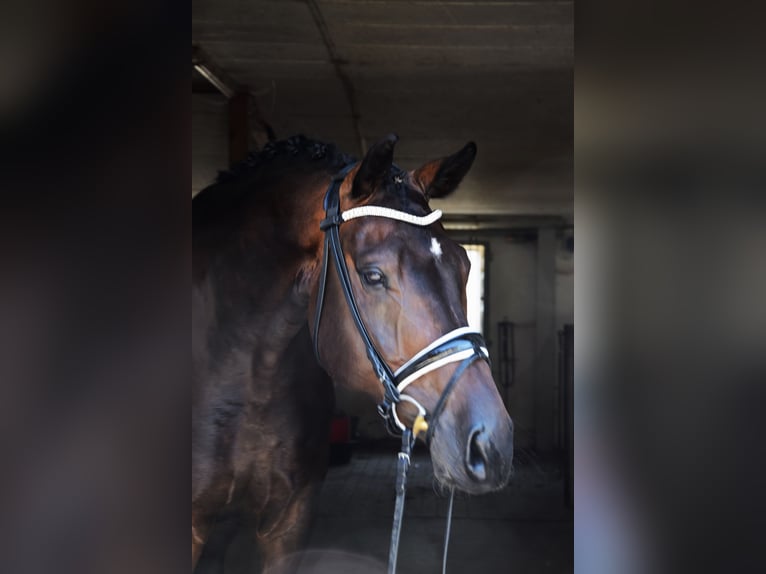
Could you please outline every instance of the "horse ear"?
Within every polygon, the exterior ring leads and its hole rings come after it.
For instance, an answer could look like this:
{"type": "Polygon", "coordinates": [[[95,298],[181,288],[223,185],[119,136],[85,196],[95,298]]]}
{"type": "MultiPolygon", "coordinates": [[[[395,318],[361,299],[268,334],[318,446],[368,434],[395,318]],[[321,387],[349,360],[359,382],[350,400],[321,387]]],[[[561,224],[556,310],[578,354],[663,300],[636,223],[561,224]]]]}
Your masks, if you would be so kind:
{"type": "Polygon", "coordinates": [[[394,147],[398,140],[398,136],[392,133],[370,147],[361,164],[355,176],[351,193],[352,197],[359,199],[371,195],[375,190],[383,181],[389,172],[393,162],[393,155],[394,147]]]}
{"type": "Polygon", "coordinates": [[[458,152],[450,156],[430,162],[413,172],[413,178],[421,187],[427,199],[445,197],[454,191],[467,173],[472,165],[477,153],[477,145],[473,142],[469,142],[458,152]]]}

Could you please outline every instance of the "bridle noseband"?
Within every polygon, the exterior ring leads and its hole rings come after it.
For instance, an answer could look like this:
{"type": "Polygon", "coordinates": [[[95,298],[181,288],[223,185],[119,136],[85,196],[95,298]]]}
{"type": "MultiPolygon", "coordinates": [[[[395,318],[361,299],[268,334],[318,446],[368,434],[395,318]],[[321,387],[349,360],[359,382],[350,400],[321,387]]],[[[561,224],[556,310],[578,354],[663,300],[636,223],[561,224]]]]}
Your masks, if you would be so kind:
{"type": "MultiPolygon", "coordinates": [[[[319,282],[313,334],[314,349],[317,360],[321,363],[319,348],[319,335],[330,257],[333,262],[353,320],[366,348],[366,353],[374,371],[384,388],[384,398],[377,408],[391,434],[402,433],[402,449],[398,457],[396,489],[396,501],[389,556],[388,573],[395,574],[405,498],[407,472],[409,468],[411,450],[419,433],[426,431],[426,443],[430,444],[439,418],[456,383],[469,366],[479,358],[489,363],[488,351],[482,335],[469,327],[460,327],[442,336],[419,352],[394,372],[376,348],[367,330],[354,297],[350,275],[344,257],[338,229],[344,221],[362,217],[383,217],[422,227],[431,225],[441,217],[441,210],[435,210],[423,217],[381,206],[366,205],[341,212],[339,189],[355,164],[350,164],[333,177],[324,198],[325,219],[320,223],[320,229],[325,232],[323,257],[319,282]],[[450,378],[430,416],[422,405],[411,396],[402,393],[408,386],[427,373],[457,361],[460,362],[450,378]],[[406,427],[397,416],[396,405],[401,402],[409,402],[417,408],[418,414],[411,429],[406,427]]],[[[443,559],[443,572],[445,572],[454,493],[453,489],[450,501],[443,559]]]]}
{"type": "Polygon", "coordinates": [[[361,217],[382,217],[424,227],[435,223],[443,215],[439,209],[424,216],[420,216],[380,206],[362,206],[342,212],[340,208],[340,187],[355,164],[350,164],[333,177],[324,198],[325,219],[320,223],[320,229],[325,232],[323,257],[319,281],[313,337],[315,355],[321,364],[319,348],[319,333],[328,273],[328,260],[332,258],[351,316],[365,346],[367,356],[376,375],[384,388],[384,398],[377,411],[384,419],[390,433],[394,434],[408,430],[398,417],[396,406],[400,401],[409,402],[417,408],[420,428],[414,428],[415,439],[420,430],[428,430],[426,438],[429,443],[434,432],[438,418],[459,376],[477,359],[482,359],[489,363],[488,351],[482,335],[477,331],[468,327],[459,327],[441,337],[416,354],[407,362],[394,372],[374,345],[360,313],[353,292],[350,274],[344,258],[339,232],[340,225],[345,221],[361,217]],[[416,380],[429,372],[458,361],[462,361],[445,387],[434,410],[429,416],[425,408],[411,396],[403,394],[404,390],[416,380]]]}

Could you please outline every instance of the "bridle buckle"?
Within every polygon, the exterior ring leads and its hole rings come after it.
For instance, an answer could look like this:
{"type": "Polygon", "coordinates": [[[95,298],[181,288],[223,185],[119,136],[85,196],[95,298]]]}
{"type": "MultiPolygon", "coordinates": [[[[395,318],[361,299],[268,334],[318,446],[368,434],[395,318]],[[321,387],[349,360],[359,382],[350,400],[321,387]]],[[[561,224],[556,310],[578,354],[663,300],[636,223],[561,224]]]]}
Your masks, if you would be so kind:
{"type": "Polygon", "coordinates": [[[338,213],[327,217],[320,222],[320,230],[325,231],[331,227],[338,226],[343,222],[342,215],[338,213]]]}

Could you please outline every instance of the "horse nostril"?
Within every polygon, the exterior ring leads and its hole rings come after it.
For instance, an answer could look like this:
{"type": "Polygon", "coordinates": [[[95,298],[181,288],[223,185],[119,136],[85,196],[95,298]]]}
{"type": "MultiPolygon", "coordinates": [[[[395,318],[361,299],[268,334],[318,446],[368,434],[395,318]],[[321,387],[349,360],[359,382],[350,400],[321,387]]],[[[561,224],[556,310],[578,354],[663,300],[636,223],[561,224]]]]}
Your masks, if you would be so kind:
{"type": "Polygon", "coordinates": [[[487,434],[482,426],[473,430],[470,435],[468,440],[466,456],[466,468],[469,476],[474,480],[478,482],[482,482],[486,480],[487,476],[488,456],[487,458],[488,439],[487,434]]]}

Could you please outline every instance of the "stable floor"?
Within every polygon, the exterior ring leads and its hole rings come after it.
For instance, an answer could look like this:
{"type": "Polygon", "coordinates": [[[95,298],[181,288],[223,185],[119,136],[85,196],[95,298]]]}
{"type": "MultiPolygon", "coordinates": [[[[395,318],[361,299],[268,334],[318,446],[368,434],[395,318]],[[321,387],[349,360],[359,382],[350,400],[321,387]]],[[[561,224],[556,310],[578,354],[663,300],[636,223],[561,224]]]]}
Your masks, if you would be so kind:
{"type": "MultiPolygon", "coordinates": [[[[449,574],[559,573],[573,572],[573,531],[572,510],[565,505],[561,466],[554,461],[545,461],[516,452],[512,483],[501,492],[475,497],[456,495],[447,570],[449,574]]],[[[303,556],[300,574],[385,574],[393,515],[397,446],[372,449],[355,449],[350,463],[331,467],[323,487],[316,518],[310,536],[309,549],[303,556]]],[[[440,572],[449,498],[434,488],[431,464],[424,447],[417,445],[410,470],[397,574],[435,574],[440,572]]],[[[226,555],[225,567],[226,573],[255,572],[259,570],[250,535],[242,535],[235,540],[226,555]]],[[[204,574],[218,573],[204,557],[197,570],[204,574]]]]}
{"type": "MultiPolygon", "coordinates": [[[[447,571],[454,574],[477,572],[484,574],[505,573],[563,573],[573,571],[573,533],[572,510],[564,505],[564,490],[559,464],[518,456],[512,483],[501,492],[477,497],[456,495],[447,571]]],[[[310,548],[326,550],[333,549],[335,553],[316,553],[308,561],[326,563],[327,568],[308,568],[312,572],[385,572],[393,513],[396,459],[394,451],[356,451],[349,464],[331,468],[323,488],[317,519],[311,533],[310,548]]],[[[422,447],[414,455],[409,475],[398,570],[399,574],[424,574],[440,572],[449,498],[435,491],[429,458],[422,447]]]]}

